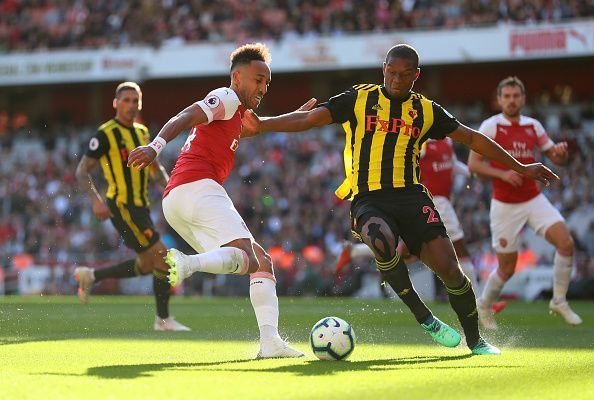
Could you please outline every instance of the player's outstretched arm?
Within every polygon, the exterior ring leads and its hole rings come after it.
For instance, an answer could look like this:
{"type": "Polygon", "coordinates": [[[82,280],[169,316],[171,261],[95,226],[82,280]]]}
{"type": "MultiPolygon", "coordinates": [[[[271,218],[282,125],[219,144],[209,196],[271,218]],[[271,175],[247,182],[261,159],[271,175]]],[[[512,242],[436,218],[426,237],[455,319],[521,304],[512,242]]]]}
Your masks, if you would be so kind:
{"type": "Polygon", "coordinates": [[[170,119],[162,128],[159,133],[149,145],[145,146],[140,146],[134,149],[129,155],[127,166],[134,167],[141,169],[150,165],[167,143],[177,137],[181,132],[194,126],[208,122],[208,117],[199,105],[194,103],[170,119]]]}
{"type": "MultiPolygon", "coordinates": [[[[479,132],[465,126],[461,124],[456,130],[449,135],[454,140],[466,145],[475,152],[487,158],[498,162],[516,172],[529,178],[539,181],[548,186],[551,180],[559,180],[559,177],[541,163],[523,164],[519,162],[507,152],[498,144],[488,137],[479,132]]],[[[473,166],[469,160],[469,167],[473,172],[473,166]]]]}
{"type": "Polygon", "coordinates": [[[321,127],[329,124],[333,122],[330,111],[325,107],[319,107],[309,111],[296,111],[278,116],[274,117],[258,117],[252,110],[247,110],[242,121],[244,128],[251,132],[256,132],[255,134],[266,132],[298,132],[307,130],[316,127],[321,127]]]}
{"type": "MultiPolygon", "coordinates": [[[[253,111],[249,110],[248,114],[243,117],[242,122],[242,129],[241,138],[247,138],[255,136],[262,133],[259,129],[260,119],[253,111]]],[[[312,110],[315,106],[317,102],[317,98],[311,98],[294,112],[304,111],[308,111],[312,110]]]]}

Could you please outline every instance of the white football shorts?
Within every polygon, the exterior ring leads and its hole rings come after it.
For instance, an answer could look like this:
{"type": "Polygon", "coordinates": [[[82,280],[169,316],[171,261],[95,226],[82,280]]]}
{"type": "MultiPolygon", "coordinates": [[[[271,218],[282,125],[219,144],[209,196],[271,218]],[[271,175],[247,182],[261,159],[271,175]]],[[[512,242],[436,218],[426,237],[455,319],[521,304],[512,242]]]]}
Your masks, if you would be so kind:
{"type": "Polygon", "coordinates": [[[200,254],[220,247],[236,239],[249,239],[253,242],[253,237],[242,218],[236,209],[224,188],[212,179],[203,179],[174,187],[162,201],[163,212],[167,221],[180,236],[200,254]]]}
{"type": "Polygon", "coordinates": [[[446,229],[448,235],[451,241],[454,242],[460,240],[464,238],[464,233],[458,218],[455,212],[454,208],[449,199],[443,196],[433,196],[433,201],[438,212],[446,229]]]}
{"type": "Polygon", "coordinates": [[[564,222],[564,218],[560,213],[549,201],[542,193],[528,201],[520,203],[506,203],[493,199],[491,200],[490,217],[490,223],[492,239],[492,245],[496,252],[501,253],[513,253],[518,251],[519,234],[526,224],[534,230],[539,235],[544,237],[548,228],[559,222],[564,222]]]}

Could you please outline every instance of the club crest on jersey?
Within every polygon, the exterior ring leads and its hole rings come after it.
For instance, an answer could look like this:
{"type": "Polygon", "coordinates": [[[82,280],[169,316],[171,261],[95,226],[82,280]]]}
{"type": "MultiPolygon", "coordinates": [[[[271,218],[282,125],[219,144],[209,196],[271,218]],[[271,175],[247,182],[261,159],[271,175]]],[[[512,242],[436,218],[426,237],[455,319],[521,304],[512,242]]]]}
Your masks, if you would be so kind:
{"type": "Polygon", "coordinates": [[[235,152],[238,148],[239,144],[239,141],[237,139],[233,139],[233,140],[230,146],[231,151],[235,152]]]}
{"type": "Polygon", "coordinates": [[[377,104],[371,107],[373,108],[371,109],[376,110],[383,110],[383,109],[380,104],[377,104]]]}
{"type": "Polygon", "coordinates": [[[408,115],[412,118],[410,119],[415,120],[418,116],[418,111],[416,109],[412,109],[412,108],[408,110],[408,115]]]}
{"type": "Polygon", "coordinates": [[[204,100],[206,104],[209,108],[217,108],[220,103],[220,99],[215,95],[211,95],[204,100]]]}

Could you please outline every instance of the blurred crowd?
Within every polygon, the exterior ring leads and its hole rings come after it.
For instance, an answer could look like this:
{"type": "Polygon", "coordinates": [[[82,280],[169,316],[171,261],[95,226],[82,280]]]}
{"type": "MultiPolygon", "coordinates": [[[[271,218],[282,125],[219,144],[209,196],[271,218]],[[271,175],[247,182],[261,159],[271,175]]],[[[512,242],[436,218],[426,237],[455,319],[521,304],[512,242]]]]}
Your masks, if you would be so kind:
{"type": "MultiPolygon", "coordinates": [[[[294,295],[307,294],[336,295],[334,267],[345,240],[351,240],[348,204],[335,197],[333,193],[344,177],[342,155],[344,140],[340,127],[332,125],[315,131],[299,134],[273,133],[243,141],[237,153],[235,169],[226,185],[229,194],[257,240],[269,251],[275,263],[280,293],[294,295]]],[[[34,265],[50,266],[47,272],[55,275],[50,286],[38,290],[51,293],[72,293],[75,285],[70,272],[75,265],[103,266],[135,256],[120,241],[119,236],[109,223],[95,221],[87,195],[78,189],[74,175],[77,163],[96,127],[72,125],[32,126],[24,116],[9,117],[0,110],[0,266],[0,271],[10,275],[34,265]]],[[[536,96],[525,113],[541,119],[554,141],[568,140],[571,153],[569,165],[564,168],[552,167],[561,177],[561,181],[545,190],[545,194],[564,215],[575,239],[578,251],[576,259],[578,277],[594,279],[594,102],[572,102],[566,88],[554,94],[536,96]]],[[[490,185],[477,178],[467,181],[458,177],[454,189],[454,203],[464,228],[478,272],[494,267],[490,248],[489,215],[490,185]]],[[[238,279],[229,283],[228,278],[198,275],[187,287],[188,293],[209,294],[241,294],[248,285],[238,279]]],[[[166,245],[187,248],[167,225],[160,208],[161,187],[152,186],[152,215],[166,245]]],[[[468,125],[476,127],[490,112],[478,104],[447,107],[451,112],[468,125]]],[[[531,251],[534,264],[552,265],[553,249],[526,236],[523,243],[531,251]]],[[[182,134],[160,156],[166,167],[170,170],[185,139],[182,134]]],[[[464,161],[468,155],[465,148],[457,148],[458,157],[464,161]]],[[[150,126],[154,136],[159,126],[150,126]]]]}
{"type": "Polygon", "coordinates": [[[594,16],[594,4],[588,0],[445,0],[178,0],[111,0],[107,1],[87,0],[2,0],[0,4],[0,52],[41,50],[60,48],[99,48],[107,46],[117,47],[133,45],[170,46],[203,41],[216,42],[222,41],[243,42],[253,39],[289,40],[296,37],[336,36],[357,32],[377,32],[408,29],[431,29],[494,25],[500,23],[522,23],[557,22],[594,16]]]}

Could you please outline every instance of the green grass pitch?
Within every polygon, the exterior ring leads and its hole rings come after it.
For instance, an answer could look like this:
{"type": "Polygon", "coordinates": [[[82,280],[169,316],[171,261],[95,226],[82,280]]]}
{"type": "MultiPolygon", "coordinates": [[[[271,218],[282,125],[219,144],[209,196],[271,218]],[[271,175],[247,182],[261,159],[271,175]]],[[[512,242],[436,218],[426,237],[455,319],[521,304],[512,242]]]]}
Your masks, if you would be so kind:
{"type": "MultiPolygon", "coordinates": [[[[176,318],[193,328],[192,332],[152,332],[153,302],[150,297],[94,297],[88,306],[80,305],[74,297],[0,297],[0,390],[2,399],[284,399],[555,399],[594,399],[594,303],[574,302],[573,306],[585,321],[581,327],[568,327],[559,318],[548,316],[546,303],[511,303],[499,317],[501,330],[484,335],[503,350],[500,357],[471,357],[467,348],[446,349],[434,344],[399,302],[377,300],[281,298],[281,334],[308,356],[301,359],[253,360],[258,348],[255,318],[248,299],[174,298],[171,307],[176,318]],[[312,355],[307,341],[310,327],[323,316],[340,316],[353,325],[358,339],[357,347],[347,362],[321,362],[312,355]]],[[[435,315],[452,324],[456,318],[447,304],[432,304],[435,315]]]]}

